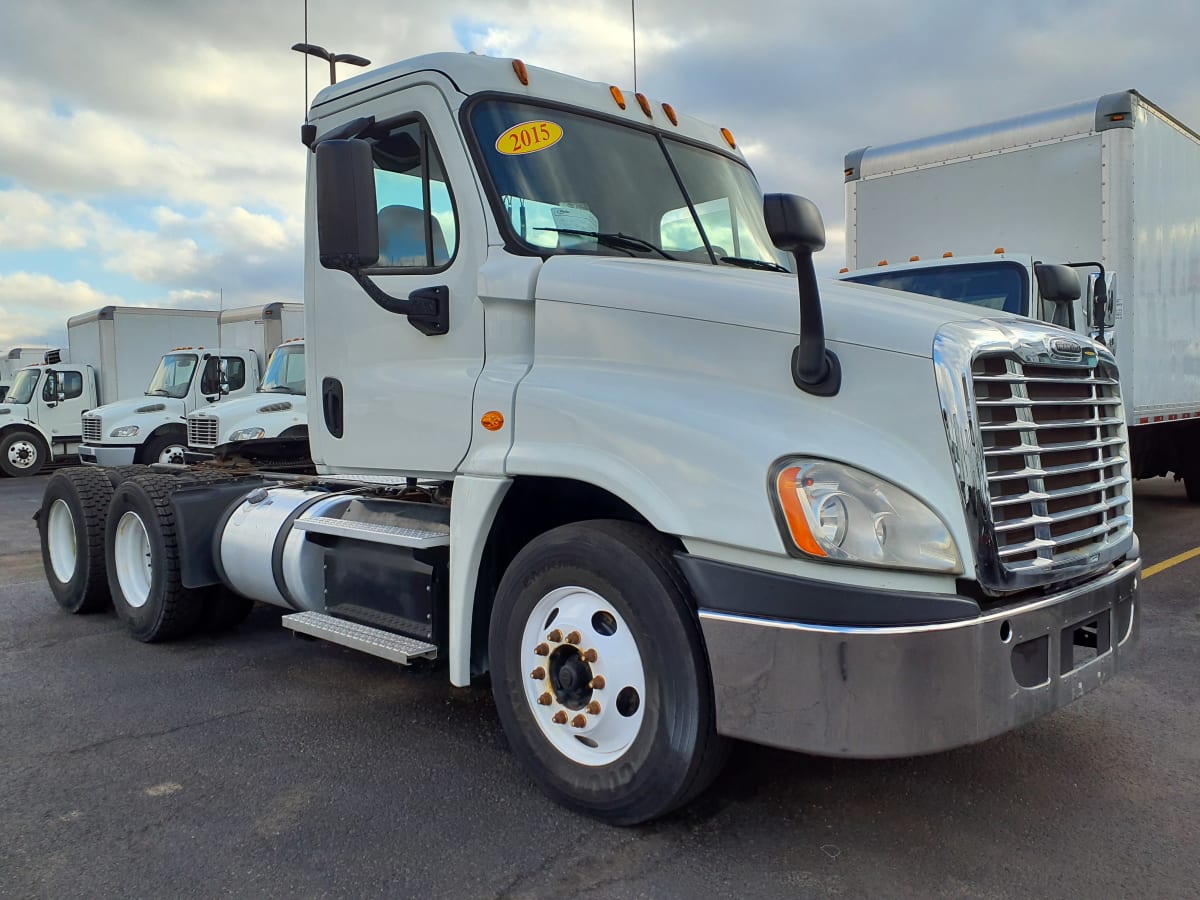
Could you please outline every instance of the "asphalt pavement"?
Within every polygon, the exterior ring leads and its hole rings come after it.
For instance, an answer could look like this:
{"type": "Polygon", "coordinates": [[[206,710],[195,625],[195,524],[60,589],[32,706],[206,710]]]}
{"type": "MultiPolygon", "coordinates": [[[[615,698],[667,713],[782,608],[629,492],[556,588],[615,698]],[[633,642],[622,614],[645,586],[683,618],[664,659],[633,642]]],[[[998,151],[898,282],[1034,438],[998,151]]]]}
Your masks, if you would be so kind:
{"type": "MultiPolygon", "coordinates": [[[[111,613],[74,617],[59,610],[45,584],[32,517],[46,479],[0,480],[0,896],[478,897],[1200,897],[1200,557],[1165,570],[1144,581],[1141,648],[1115,681],[1049,717],[975,747],[905,761],[838,761],[739,744],[723,776],[697,803],[666,820],[629,830],[605,826],[554,805],[528,780],[508,750],[485,683],[467,690],[451,688],[443,668],[404,668],[334,646],[295,639],[279,625],[280,612],[259,606],[238,632],[146,646],[129,639],[111,613]]],[[[1144,559],[1150,565],[1200,545],[1200,509],[1187,505],[1182,486],[1162,479],[1138,484],[1135,511],[1144,559]]]]}

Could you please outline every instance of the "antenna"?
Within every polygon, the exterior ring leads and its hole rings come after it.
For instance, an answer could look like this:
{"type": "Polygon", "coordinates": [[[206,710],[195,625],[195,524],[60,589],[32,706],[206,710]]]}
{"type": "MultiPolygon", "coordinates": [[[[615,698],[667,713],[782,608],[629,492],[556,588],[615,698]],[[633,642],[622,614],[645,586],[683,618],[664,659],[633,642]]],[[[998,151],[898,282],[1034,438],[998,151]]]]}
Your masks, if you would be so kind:
{"type": "Polygon", "coordinates": [[[223,304],[223,288],[219,288],[219,305],[218,328],[218,347],[223,346],[222,337],[223,304]]]}
{"type": "Polygon", "coordinates": [[[632,38],[633,60],[633,78],[634,92],[637,93],[637,61],[636,38],[636,0],[631,0],[631,24],[632,38]]]}

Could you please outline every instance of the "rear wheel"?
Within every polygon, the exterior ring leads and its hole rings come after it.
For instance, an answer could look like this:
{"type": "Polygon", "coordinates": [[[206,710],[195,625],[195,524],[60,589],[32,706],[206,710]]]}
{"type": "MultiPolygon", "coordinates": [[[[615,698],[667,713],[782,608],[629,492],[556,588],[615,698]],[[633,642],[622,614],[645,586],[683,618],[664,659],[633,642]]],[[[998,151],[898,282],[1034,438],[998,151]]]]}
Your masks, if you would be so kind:
{"type": "Polygon", "coordinates": [[[615,824],[633,824],[661,816],[689,800],[712,781],[724,760],[726,743],[716,735],[710,675],[690,592],[674,561],[670,544],[651,529],[623,522],[595,521],[560,527],[537,538],[518,554],[503,576],[491,617],[489,649],[493,689],[501,721],[515,753],[542,788],[561,803],[615,824]]]}
{"type": "Polygon", "coordinates": [[[179,547],[170,495],[178,483],[173,476],[159,474],[143,474],[124,481],[114,490],[105,535],[105,555],[109,584],[115,609],[134,637],[143,642],[164,641],[190,634],[198,626],[211,593],[210,589],[187,589],[182,585],[179,547]]]}
{"type": "Polygon", "coordinates": [[[25,477],[36,475],[44,466],[49,458],[49,449],[41,437],[34,432],[25,430],[10,431],[0,439],[0,470],[11,477],[25,477]]]}
{"type": "Polygon", "coordinates": [[[49,587],[59,605],[71,613],[87,613],[106,607],[110,599],[105,567],[104,528],[112,487],[102,471],[85,466],[58,470],[48,480],[37,519],[43,562],[49,587]]]}

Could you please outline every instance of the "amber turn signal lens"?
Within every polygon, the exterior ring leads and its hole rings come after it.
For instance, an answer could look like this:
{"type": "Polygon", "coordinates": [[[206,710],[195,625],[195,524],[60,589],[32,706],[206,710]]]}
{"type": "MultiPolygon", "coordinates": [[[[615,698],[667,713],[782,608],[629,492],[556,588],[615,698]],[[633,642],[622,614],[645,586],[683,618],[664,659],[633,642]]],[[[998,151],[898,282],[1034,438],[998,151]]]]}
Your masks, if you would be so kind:
{"type": "Polygon", "coordinates": [[[799,549],[813,556],[826,558],[827,554],[821,547],[812,534],[799,497],[801,468],[797,467],[788,467],[778,475],[776,487],[778,495],[791,538],[799,549]]]}
{"type": "Polygon", "coordinates": [[[482,415],[480,420],[482,427],[489,431],[496,431],[503,427],[504,423],[504,415],[498,411],[493,410],[487,412],[482,415]]]}
{"type": "Polygon", "coordinates": [[[610,86],[610,93],[616,104],[623,110],[626,108],[626,102],[622,91],[614,85],[615,86],[610,86]]]}

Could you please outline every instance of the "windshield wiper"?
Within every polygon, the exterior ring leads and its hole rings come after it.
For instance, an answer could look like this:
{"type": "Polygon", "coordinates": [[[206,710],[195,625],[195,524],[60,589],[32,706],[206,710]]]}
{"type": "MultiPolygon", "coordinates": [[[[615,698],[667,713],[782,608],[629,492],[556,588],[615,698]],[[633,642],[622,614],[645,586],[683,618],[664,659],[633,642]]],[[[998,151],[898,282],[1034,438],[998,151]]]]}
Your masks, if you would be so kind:
{"type": "Polygon", "coordinates": [[[675,260],[676,258],[654,244],[641,238],[620,233],[610,233],[554,227],[538,227],[533,230],[552,231],[563,234],[593,238],[603,246],[626,251],[639,250],[645,252],[653,252],[668,260],[675,260]]]}
{"type": "Polygon", "coordinates": [[[171,396],[166,390],[162,389],[155,389],[144,392],[145,396],[171,396]]]}
{"type": "Polygon", "coordinates": [[[739,257],[724,256],[719,259],[722,262],[745,268],[761,270],[781,272],[791,274],[788,269],[777,263],[770,261],[739,257]]]}
{"type": "Polygon", "coordinates": [[[297,392],[289,388],[281,386],[274,386],[272,387],[264,387],[259,389],[259,392],[276,393],[284,393],[293,394],[297,392]]]}

